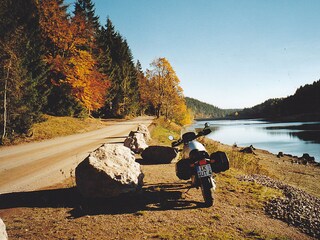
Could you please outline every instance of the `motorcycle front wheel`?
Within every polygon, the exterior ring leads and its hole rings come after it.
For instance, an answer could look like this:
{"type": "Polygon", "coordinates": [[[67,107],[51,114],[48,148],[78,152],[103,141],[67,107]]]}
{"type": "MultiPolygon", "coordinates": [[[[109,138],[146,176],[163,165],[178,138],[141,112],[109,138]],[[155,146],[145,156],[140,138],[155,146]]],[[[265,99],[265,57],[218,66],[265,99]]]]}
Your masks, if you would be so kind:
{"type": "Polygon", "coordinates": [[[212,206],[213,204],[212,189],[212,183],[210,181],[212,180],[209,178],[202,178],[201,181],[201,189],[203,197],[205,202],[205,206],[208,207],[212,206]]]}

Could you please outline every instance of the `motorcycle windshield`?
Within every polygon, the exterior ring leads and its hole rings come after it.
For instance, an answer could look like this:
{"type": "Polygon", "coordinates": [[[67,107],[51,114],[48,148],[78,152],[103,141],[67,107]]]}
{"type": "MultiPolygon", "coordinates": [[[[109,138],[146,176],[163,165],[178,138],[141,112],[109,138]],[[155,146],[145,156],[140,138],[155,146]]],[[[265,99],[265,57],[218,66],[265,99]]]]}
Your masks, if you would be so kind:
{"type": "MultiPolygon", "coordinates": [[[[195,123],[183,126],[181,130],[181,138],[183,135],[184,134],[188,132],[194,132],[196,134],[202,130],[203,130],[205,126],[206,127],[206,125],[197,123],[196,121],[195,123]]],[[[209,125],[208,123],[205,124],[208,124],[208,127],[207,128],[209,128],[209,125]]]]}
{"type": "Polygon", "coordinates": [[[180,133],[182,138],[183,134],[187,133],[188,132],[192,132],[197,133],[196,130],[192,124],[188,125],[186,125],[182,127],[181,131],[182,132],[180,133]]]}

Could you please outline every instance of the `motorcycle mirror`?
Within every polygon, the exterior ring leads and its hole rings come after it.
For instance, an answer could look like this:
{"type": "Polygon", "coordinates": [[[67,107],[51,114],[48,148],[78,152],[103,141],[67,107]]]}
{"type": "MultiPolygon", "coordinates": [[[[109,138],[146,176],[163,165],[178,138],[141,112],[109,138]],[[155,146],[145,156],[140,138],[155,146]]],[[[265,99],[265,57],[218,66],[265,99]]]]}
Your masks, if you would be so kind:
{"type": "Polygon", "coordinates": [[[175,140],[174,139],[174,137],[170,135],[169,137],[168,135],[168,139],[171,141],[175,140]]]}
{"type": "Polygon", "coordinates": [[[210,125],[207,121],[205,124],[205,128],[209,128],[210,126],[210,125]]]}
{"type": "Polygon", "coordinates": [[[209,128],[207,128],[203,130],[203,134],[206,135],[210,134],[211,133],[211,129],[209,128]]]}

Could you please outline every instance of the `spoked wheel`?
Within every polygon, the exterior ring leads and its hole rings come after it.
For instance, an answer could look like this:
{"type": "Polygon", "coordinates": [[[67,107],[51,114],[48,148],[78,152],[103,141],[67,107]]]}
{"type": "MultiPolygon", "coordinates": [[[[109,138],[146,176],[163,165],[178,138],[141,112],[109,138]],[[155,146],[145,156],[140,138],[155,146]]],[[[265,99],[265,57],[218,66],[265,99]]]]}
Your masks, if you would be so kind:
{"type": "Polygon", "coordinates": [[[213,204],[212,190],[212,186],[210,182],[212,180],[209,178],[205,178],[207,179],[200,179],[202,180],[201,189],[203,197],[205,202],[205,206],[208,207],[212,206],[213,204]]]}

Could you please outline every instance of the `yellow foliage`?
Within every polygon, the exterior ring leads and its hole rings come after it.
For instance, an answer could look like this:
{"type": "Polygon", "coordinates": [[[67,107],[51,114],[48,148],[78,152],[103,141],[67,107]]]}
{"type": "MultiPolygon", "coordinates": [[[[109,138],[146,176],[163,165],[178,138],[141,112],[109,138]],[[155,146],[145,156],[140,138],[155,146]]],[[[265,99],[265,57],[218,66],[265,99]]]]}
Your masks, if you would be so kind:
{"type": "Polygon", "coordinates": [[[146,75],[147,81],[143,82],[143,86],[146,90],[144,91],[145,95],[144,98],[150,101],[156,110],[156,116],[164,115],[166,118],[171,119],[180,124],[186,124],[192,122],[192,117],[186,105],[183,94],[183,90],[180,85],[179,86],[180,81],[168,60],[165,58],[161,58],[154,60],[151,64],[152,69],[148,70],[146,75]]]}
{"type": "Polygon", "coordinates": [[[106,90],[109,85],[108,81],[106,76],[98,72],[95,68],[95,62],[91,55],[88,51],[82,50],[75,50],[73,55],[70,59],[68,66],[66,81],[72,86],[72,93],[89,111],[97,109],[103,106],[106,94],[106,90]]]}

